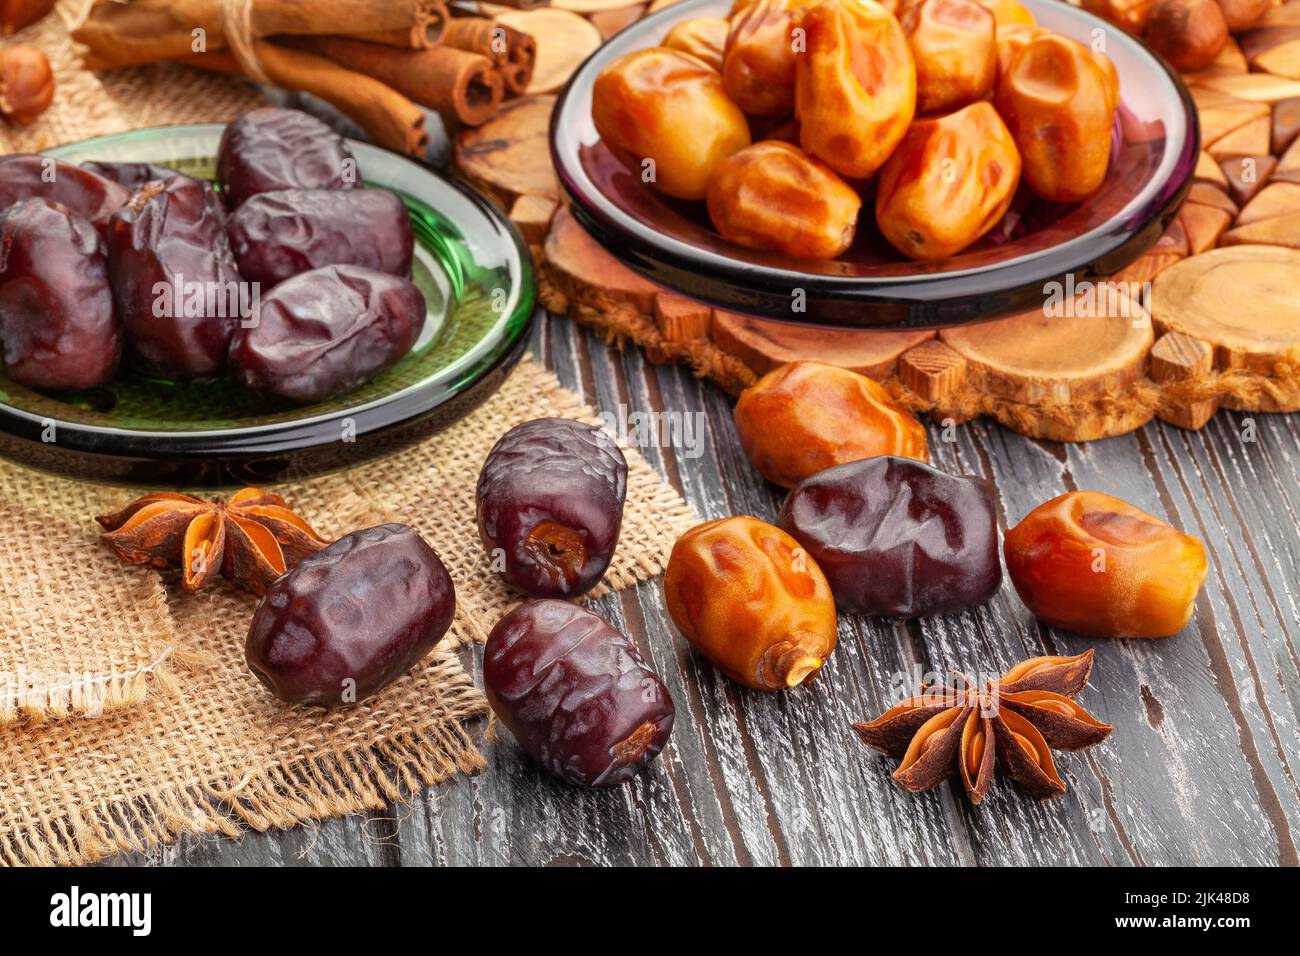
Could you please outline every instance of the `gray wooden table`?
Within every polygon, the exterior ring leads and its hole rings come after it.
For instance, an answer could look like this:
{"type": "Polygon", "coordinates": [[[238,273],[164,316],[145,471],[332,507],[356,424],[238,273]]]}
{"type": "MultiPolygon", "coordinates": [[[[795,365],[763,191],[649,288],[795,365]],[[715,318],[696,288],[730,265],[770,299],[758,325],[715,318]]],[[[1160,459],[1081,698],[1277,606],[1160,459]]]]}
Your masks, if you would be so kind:
{"type": "MultiPolygon", "coordinates": [[[[630,635],[667,684],[678,708],[671,744],[647,775],[613,792],[586,792],[551,780],[526,761],[505,732],[485,748],[489,766],[478,774],[453,779],[388,810],[235,839],[189,837],[152,853],[116,857],[109,863],[454,865],[549,864],[1108,864],[1297,864],[1300,808],[1300,416],[1221,413],[1199,434],[1155,423],[1131,435],[1077,446],[1033,441],[983,420],[956,428],[951,442],[932,428],[933,461],[944,470],[980,474],[995,483],[1004,527],[1065,489],[1092,488],[1114,494],[1205,540],[1212,564],[1192,622],[1182,634],[1165,640],[1093,641],[1038,625],[1005,582],[993,603],[970,612],[913,622],[842,619],[839,647],[812,685],[781,694],[754,693],[724,679],[674,634],[656,581],[595,601],[595,608],[630,635]],[[971,808],[953,781],[923,795],[905,794],[889,780],[894,763],[862,747],[848,726],[890,706],[896,674],[909,669],[996,672],[1031,655],[1078,653],[1091,645],[1098,651],[1092,681],[1079,700],[1116,730],[1099,749],[1058,757],[1068,792],[1058,800],[1037,804],[1000,778],[982,807],[971,808]]],[[[534,336],[534,353],[599,410],[698,412],[704,429],[697,448],[643,448],[643,453],[704,517],[775,514],[781,494],[751,471],[736,440],[729,396],[681,368],[652,366],[634,349],[619,354],[564,318],[542,317],[534,336]]],[[[466,659],[477,678],[482,648],[474,648],[466,659]]]]}

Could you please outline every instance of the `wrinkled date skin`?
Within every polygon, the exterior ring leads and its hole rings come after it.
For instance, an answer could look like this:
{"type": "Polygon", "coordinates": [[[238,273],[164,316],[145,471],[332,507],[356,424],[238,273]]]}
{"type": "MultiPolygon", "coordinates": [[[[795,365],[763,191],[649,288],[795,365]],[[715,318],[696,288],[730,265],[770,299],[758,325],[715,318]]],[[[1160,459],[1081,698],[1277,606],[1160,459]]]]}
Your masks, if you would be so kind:
{"type": "Polygon", "coordinates": [[[867,178],[877,171],[900,142],[914,116],[916,105],[916,67],[906,39],[896,18],[873,0],[827,0],[805,12],[803,23],[807,52],[796,58],[796,113],[800,123],[801,147],[848,178],[867,178]]]}
{"type": "Polygon", "coordinates": [[[410,526],[387,524],[353,532],[300,561],[293,569],[272,583],[254,612],[245,645],[246,662],[261,682],[280,700],[332,709],[371,697],[424,658],[444,636],[454,617],[456,598],[452,580],[436,552],[410,526]]]}
{"type": "Polygon", "coordinates": [[[703,200],[709,179],[722,160],[751,143],[747,120],[738,106],[728,97],[719,74],[694,57],[675,50],[655,48],[627,54],[608,65],[596,79],[593,89],[593,122],[605,145],[637,176],[650,177],[650,184],[667,195],[686,200],[703,200]],[[645,163],[653,161],[652,171],[645,163]]]}
{"type": "Polygon", "coordinates": [[[664,593],[670,615],[684,637],[726,675],[745,686],[760,690],[777,690],[796,686],[814,677],[836,645],[836,618],[833,594],[822,571],[793,538],[777,527],[746,515],[707,522],[690,530],[675,543],[664,578],[664,593]]]}
{"type": "Polygon", "coordinates": [[[751,0],[733,10],[725,50],[722,73],[727,93],[745,113],[760,116],[782,116],[790,113],[794,106],[795,66],[801,47],[792,31],[800,27],[805,10],[818,0],[751,0]]]}
{"type": "Polygon", "coordinates": [[[264,283],[269,287],[313,268],[332,265],[356,265],[404,277],[410,274],[414,240],[411,223],[404,202],[393,192],[381,189],[345,190],[295,190],[261,193],[241,204],[228,220],[227,233],[243,278],[264,283]]]}
{"type": "Polygon", "coordinates": [[[905,8],[900,22],[907,36],[917,69],[917,111],[921,114],[950,111],[984,98],[991,92],[997,77],[996,23],[992,11],[973,0],[921,0],[905,8]]]}
{"type": "Polygon", "coordinates": [[[157,180],[165,180],[181,174],[177,170],[156,164],[137,162],[88,161],[80,165],[82,169],[96,174],[121,185],[133,193],[149,182],[157,180]]]}
{"type": "Polygon", "coordinates": [[[710,183],[706,197],[709,216],[723,237],[745,246],[777,252],[791,257],[822,259],[839,257],[853,243],[861,197],[827,166],[789,143],[768,140],[750,146],[723,160],[710,183]]]}
{"type": "Polygon", "coordinates": [[[710,18],[696,18],[678,22],[665,36],[661,46],[694,56],[719,73],[722,71],[725,47],[730,25],[726,20],[710,18]]]}
{"type": "Polygon", "coordinates": [[[996,105],[1020,152],[1025,181],[1037,196],[1054,202],[1071,203],[1080,201],[1099,189],[1108,168],[1117,91],[1110,76],[1088,49],[1072,40],[1052,33],[1036,37],[1022,48],[999,83],[996,105]]]}
{"type": "Polygon", "coordinates": [[[1021,159],[1010,133],[994,108],[982,100],[951,114],[916,121],[880,174],[876,197],[876,221],[883,235],[898,250],[913,259],[936,259],[954,255],[991,230],[1004,215],[1014,198],[1021,173],[1021,159]]]}
{"type": "Polygon", "coordinates": [[[477,520],[483,546],[495,563],[498,553],[503,560],[502,575],[512,586],[534,597],[574,598],[589,591],[603,576],[614,553],[620,532],[627,481],[627,463],[620,449],[604,431],[569,419],[545,418],[525,422],[510,429],[493,447],[482,467],[476,489],[477,520]]]}
{"type": "Polygon", "coordinates": [[[151,181],[111,218],[107,243],[110,273],[117,310],[133,349],[158,371],[177,380],[209,379],[224,370],[231,336],[240,323],[242,281],[226,238],[223,208],[210,185],[179,174],[165,181],[151,181]]]}
{"type": "Polygon", "coordinates": [[[799,361],[776,368],[743,392],[735,407],[734,417],[739,439],[751,463],[766,479],[788,489],[821,470],[846,462],[882,455],[896,455],[925,461],[929,454],[924,426],[872,379],[846,369],[811,361],[799,361]]]}
{"type": "Polygon", "coordinates": [[[270,107],[251,110],[227,125],[219,146],[217,171],[227,205],[233,208],[258,193],[291,189],[351,189],[360,187],[360,175],[353,156],[345,141],[321,121],[301,111],[270,107]]]}
{"type": "Polygon", "coordinates": [[[1209,566],[1203,542],[1119,499],[1099,492],[1080,491],[1064,494],[1036,508],[1005,535],[1004,550],[1008,573],[1023,602],[1038,618],[1054,626],[1094,637],[1165,637],[1177,633],[1188,623],[1209,566]]]}
{"type": "Polygon", "coordinates": [[[491,631],[484,650],[483,669],[484,689],[491,708],[523,748],[550,773],[568,782],[591,787],[615,786],[631,778],[651,762],[668,742],[676,709],[664,685],[623,634],[587,609],[559,600],[529,600],[503,617],[491,631]]]}
{"type": "Polygon", "coordinates": [[[415,345],[428,311],[421,291],[406,279],[358,266],[329,266],[306,272],[280,283],[261,299],[248,328],[237,329],[230,350],[230,362],[235,378],[247,387],[297,402],[319,402],[351,391],[398,362],[415,345]]]}
{"type": "Polygon", "coordinates": [[[996,515],[988,485],[978,478],[949,475],[915,460],[886,456],[844,464],[816,474],[797,486],[787,497],[776,522],[806,549],[826,576],[840,611],[892,617],[914,617],[947,612],[986,603],[1000,587],[1001,572],[996,515]]]}
{"type": "Polygon", "coordinates": [[[106,235],[110,217],[127,202],[132,194],[125,187],[76,165],[33,154],[14,154],[0,157],[0,210],[24,199],[41,198],[62,205],[72,213],[90,221],[102,236],[106,235]]]}
{"type": "Polygon", "coordinates": [[[1050,32],[1034,24],[1000,27],[997,32],[998,79],[1006,75],[1016,55],[1035,38],[1050,32]]]}
{"type": "Polygon", "coordinates": [[[115,313],[102,240],[89,221],[43,199],[28,199],[11,206],[0,217],[0,367],[9,379],[31,388],[55,391],[88,389],[104,384],[115,373],[122,349],[121,329],[115,313]]]}

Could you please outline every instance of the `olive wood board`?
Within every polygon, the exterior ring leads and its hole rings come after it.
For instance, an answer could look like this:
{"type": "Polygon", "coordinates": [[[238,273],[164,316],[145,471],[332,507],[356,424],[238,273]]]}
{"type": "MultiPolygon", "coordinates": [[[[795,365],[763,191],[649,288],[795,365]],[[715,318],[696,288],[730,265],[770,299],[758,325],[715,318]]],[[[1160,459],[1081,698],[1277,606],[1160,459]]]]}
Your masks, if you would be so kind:
{"type": "MultiPolygon", "coordinates": [[[[1150,283],[1150,301],[1130,302],[1114,316],[1050,318],[1037,309],[988,322],[938,331],[839,331],[739,315],[692,301],[629,270],[588,236],[568,211],[544,147],[554,96],[527,97],[509,104],[488,124],[461,133],[455,154],[458,169],[505,209],[540,259],[543,303],[621,343],[636,343],[654,363],[681,362],[735,394],[781,363],[807,358],[840,365],[882,380],[911,408],[956,422],[986,413],[1014,430],[1039,438],[1085,441],[1129,432],[1154,417],[1197,430],[1221,407],[1253,411],[1300,410],[1300,116],[1300,70],[1271,70],[1267,51],[1290,49],[1289,21],[1300,15],[1300,0],[1292,0],[1234,39],[1210,67],[1186,76],[1200,118],[1203,144],[1192,189],[1174,221],[1150,250],[1112,278],[1118,283],[1150,283]]],[[[603,35],[667,3],[628,6],[575,0],[564,12],[604,18],[603,35]]]]}

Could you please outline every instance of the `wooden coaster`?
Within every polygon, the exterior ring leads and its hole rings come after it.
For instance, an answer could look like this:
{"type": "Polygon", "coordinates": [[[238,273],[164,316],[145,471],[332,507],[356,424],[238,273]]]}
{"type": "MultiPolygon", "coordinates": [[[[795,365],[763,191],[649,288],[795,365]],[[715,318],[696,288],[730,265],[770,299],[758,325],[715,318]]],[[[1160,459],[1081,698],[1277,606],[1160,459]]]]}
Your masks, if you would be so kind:
{"type": "MultiPolygon", "coordinates": [[[[735,394],[784,361],[816,358],[881,378],[910,407],[957,422],[984,413],[1027,435],[1062,440],[1089,440],[1135,429],[1154,416],[1182,427],[1200,429],[1220,406],[1260,412],[1300,409],[1300,131],[1300,62],[1292,59],[1300,23],[1300,0],[1275,6],[1203,70],[1186,76],[1199,114],[1203,149],[1188,200],[1154,247],[1113,278],[1122,283],[1152,283],[1150,321],[1128,311],[1110,318],[1051,317],[1037,310],[939,333],[847,331],[800,326],[717,310],[660,286],[627,268],[593,240],[561,205],[553,217],[542,254],[542,299],[549,309],[568,313],[610,338],[639,345],[653,361],[685,363],[735,394]]],[[[475,182],[486,183],[533,243],[559,199],[543,146],[550,98],[538,98],[520,115],[466,134],[457,155],[475,182]],[[518,175],[518,169],[531,169],[535,184],[518,175]]],[[[625,0],[559,0],[550,15],[581,9],[605,36],[671,0],[628,7],[625,0]]]]}
{"type": "Polygon", "coordinates": [[[561,195],[559,182],[549,158],[549,121],[556,97],[547,95],[523,98],[506,103],[494,118],[481,126],[462,131],[456,141],[454,160],[459,171],[474,185],[494,199],[504,209],[509,211],[521,196],[534,196],[559,202],[561,195]]]}
{"type": "Polygon", "coordinates": [[[603,38],[598,28],[589,20],[570,10],[551,8],[514,11],[498,15],[496,19],[507,26],[533,36],[537,43],[536,62],[532,79],[526,92],[531,95],[555,92],[562,88],[579,65],[603,43],[603,38]]]}

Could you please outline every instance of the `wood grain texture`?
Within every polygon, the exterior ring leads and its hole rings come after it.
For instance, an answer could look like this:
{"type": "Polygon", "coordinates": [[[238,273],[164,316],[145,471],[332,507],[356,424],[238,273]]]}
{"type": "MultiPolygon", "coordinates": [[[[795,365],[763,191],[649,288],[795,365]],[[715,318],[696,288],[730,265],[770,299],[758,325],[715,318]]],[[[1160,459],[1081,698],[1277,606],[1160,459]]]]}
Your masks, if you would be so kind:
{"type": "MultiPolygon", "coordinates": [[[[387,811],[231,840],[188,838],[175,847],[114,858],[113,863],[288,865],[350,863],[375,865],[630,864],[1049,864],[1053,865],[1296,864],[1300,811],[1297,687],[1300,683],[1300,486],[1300,416],[1222,413],[1196,434],[1155,422],[1129,435],[1080,446],[1033,441],[986,420],[929,434],[935,463],[946,470],[978,474],[994,482],[1003,527],[1065,489],[1107,490],[1203,538],[1211,554],[1211,571],[1190,626],[1173,639],[1096,642],[1037,624],[1007,582],[989,606],[919,622],[843,619],[839,646],[814,684],[780,696],[749,692],[724,679],[672,632],[657,582],[603,598],[593,607],[627,632],[670,689],[679,710],[672,741],[650,773],[615,792],[583,792],[552,780],[525,761],[505,731],[485,747],[488,769],[450,782],[387,811]],[[970,808],[957,785],[911,796],[890,783],[891,762],[860,745],[848,723],[877,715],[891,703],[893,677],[912,668],[998,670],[1036,653],[1071,654],[1096,646],[1097,666],[1080,702],[1116,728],[1104,746],[1058,759],[1069,789],[1059,800],[1038,804],[999,780],[982,808],[970,808]]],[[[632,348],[620,354],[562,317],[540,322],[533,349],[565,382],[601,409],[703,414],[701,446],[642,451],[705,517],[774,514],[781,495],[750,469],[735,438],[729,396],[680,367],[652,367],[632,348]]],[[[481,648],[466,652],[473,674],[480,677],[481,648]]]]}

